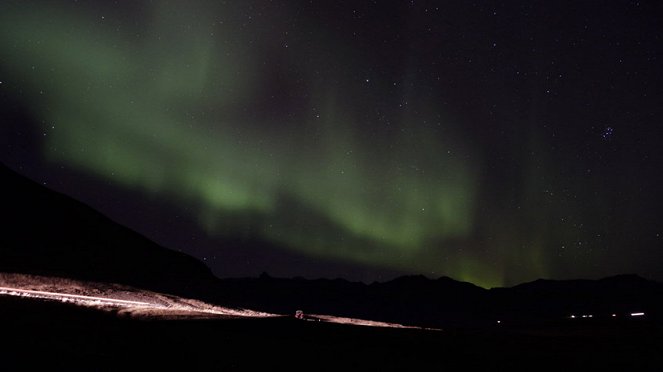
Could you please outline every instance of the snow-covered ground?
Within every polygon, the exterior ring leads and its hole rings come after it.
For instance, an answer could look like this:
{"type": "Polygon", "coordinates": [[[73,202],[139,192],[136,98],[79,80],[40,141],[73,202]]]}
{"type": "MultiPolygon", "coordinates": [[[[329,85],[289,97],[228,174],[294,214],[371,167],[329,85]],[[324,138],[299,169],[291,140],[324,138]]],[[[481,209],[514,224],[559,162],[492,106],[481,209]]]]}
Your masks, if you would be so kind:
{"type": "MultiPolygon", "coordinates": [[[[199,318],[259,318],[276,317],[281,315],[247,309],[226,307],[211,304],[198,300],[144,290],[116,284],[89,282],[68,279],[20,274],[0,273],[0,296],[14,296],[62,302],[113,312],[119,315],[143,318],[184,319],[199,318]]],[[[343,324],[377,327],[422,329],[418,327],[406,326],[399,324],[329,315],[314,315],[308,314],[305,319],[316,321],[343,324]]]]}
{"type": "Polygon", "coordinates": [[[311,314],[307,317],[314,319],[320,319],[321,321],[337,323],[341,324],[345,324],[365,326],[376,327],[399,328],[418,329],[422,329],[419,327],[411,326],[407,326],[395,323],[391,323],[368,320],[354,318],[331,316],[333,315],[325,315],[311,314]]]}
{"type": "Polygon", "coordinates": [[[67,279],[18,274],[0,274],[0,295],[16,296],[68,303],[109,311],[113,311],[119,314],[137,317],[150,317],[171,318],[175,317],[198,318],[223,317],[273,317],[275,314],[245,309],[232,308],[209,304],[202,301],[133,288],[121,285],[79,281],[67,279]]]}

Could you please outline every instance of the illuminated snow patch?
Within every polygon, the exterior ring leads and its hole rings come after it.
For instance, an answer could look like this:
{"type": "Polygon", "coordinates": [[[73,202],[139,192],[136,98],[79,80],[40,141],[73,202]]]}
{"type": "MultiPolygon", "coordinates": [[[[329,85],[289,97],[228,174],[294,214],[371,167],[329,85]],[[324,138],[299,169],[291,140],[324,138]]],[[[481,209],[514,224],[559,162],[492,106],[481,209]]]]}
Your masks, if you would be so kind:
{"type": "Polygon", "coordinates": [[[354,325],[374,327],[395,328],[408,329],[420,329],[441,331],[441,329],[429,328],[425,328],[414,326],[408,326],[400,324],[395,323],[391,323],[376,321],[369,320],[335,316],[329,315],[324,315],[310,314],[308,320],[314,320],[318,319],[322,321],[333,323],[354,325]]]}
{"type": "Polygon", "coordinates": [[[271,317],[277,315],[246,309],[231,308],[209,304],[202,301],[148,291],[120,285],[78,281],[74,280],[18,274],[0,274],[0,295],[14,296],[60,302],[110,311],[115,311],[119,314],[135,317],[185,318],[248,317],[271,317]]]}

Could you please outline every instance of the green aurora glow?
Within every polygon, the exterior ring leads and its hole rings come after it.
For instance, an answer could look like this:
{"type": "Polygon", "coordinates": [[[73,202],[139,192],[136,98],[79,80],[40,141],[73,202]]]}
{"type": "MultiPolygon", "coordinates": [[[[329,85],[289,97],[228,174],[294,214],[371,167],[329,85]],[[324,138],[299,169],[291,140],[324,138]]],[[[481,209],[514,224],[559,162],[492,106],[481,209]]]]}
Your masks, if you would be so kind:
{"type": "MultiPolygon", "coordinates": [[[[356,79],[357,71],[371,63],[355,45],[336,41],[329,31],[314,28],[307,36],[318,40],[319,49],[288,55],[267,28],[255,23],[240,28],[240,15],[220,6],[158,3],[144,6],[133,17],[142,19],[135,23],[109,11],[103,15],[74,8],[42,6],[40,12],[25,10],[19,1],[0,13],[0,47],[7,52],[0,61],[0,67],[12,77],[4,86],[20,87],[22,98],[43,124],[43,157],[55,164],[62,164],[111,180],[122,187],[158,197],[194,211],[196,220],[209,234],[222,236],[248,230],[259,237],[311,256],[431,275],[446,275],[487,287],[503,285],[510,270],[517,270],[517,278],[534,278],[549,275],[548,251],[552,236],[574,239],[574,234],[549,224],[559,214],[553,206],[546,221],[532,222],[531,229],[512,225],[515,220],[532,221],[542,200],[538,191],[547,173],[536,163],[524,169],[524,200],[529,200],[521,216],[512,211],[485,215],[479,187],[486,154],[460,128],[467,124],[439,105],[439,96],[410,82],[417,69],[405,67],[400,80],[356,79]],[[288,85],[272,83],[278,74],[281,80],[299,82],[287,92],[288,85]],[[409,107],[407,111],[385,108],[385,101],[409,107]]],[[[534,135],[527,150],[542,147],[534,135]]],[[[274,14],[270,20],[276,24],[283,14],[274,14]]]]}

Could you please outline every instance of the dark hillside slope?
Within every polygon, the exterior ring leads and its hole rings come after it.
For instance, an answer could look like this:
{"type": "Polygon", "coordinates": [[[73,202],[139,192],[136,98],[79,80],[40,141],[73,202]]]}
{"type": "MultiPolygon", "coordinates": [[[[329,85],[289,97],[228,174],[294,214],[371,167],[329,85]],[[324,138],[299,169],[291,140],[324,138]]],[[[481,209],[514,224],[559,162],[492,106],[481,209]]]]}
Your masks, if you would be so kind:
{"type": "Polygon", "coordinates": [[[205,284],[216,279],[202,262],[185,254],[164,248],[135,232],[114,222],[91,208],[67,196],[50,190],[16,173],[5,166],[0,165],[0,181],[2,188],[0,203],[5,224],[0,237],[0,271],[59,276],[87,280],[121,283],[144,288],[181,294],[195,295],[203,290],[205,284]]]}

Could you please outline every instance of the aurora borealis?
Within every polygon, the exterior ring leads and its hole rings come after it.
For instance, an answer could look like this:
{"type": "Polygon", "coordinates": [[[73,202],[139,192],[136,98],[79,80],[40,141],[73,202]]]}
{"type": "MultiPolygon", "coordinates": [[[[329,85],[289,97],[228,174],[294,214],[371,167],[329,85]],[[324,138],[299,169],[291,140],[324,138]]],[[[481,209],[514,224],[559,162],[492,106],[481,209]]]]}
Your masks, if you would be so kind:
{"type": "Polygon", "coordinates": [[[661,93],[655,82],[660,80],[661,34],[656,25],[657,4],[623,3],[596,7],[580,3],[486,3],[249,1],[227,2],[47,2],[7,1],[0,5],[0,97],[7,113],[3,119],[3,162],[48,186],[77,197],[162,244],[201,257],[219,275],[256,275],[262,271],[284,275],[317,275],[379,279],[381,271],[453,277],[490,288],[540,278],[592,277],[630,272],[661,279],[663,231],[658,190],[661,179],[661,93]],[[234,236],[271,243],[308,262],[335,262],[336,273],[291,263],[256,264],[251,252],[229,252],[222,240],[234,236]],[[175,210],[187,223],[141,222],[130,212],[129,194],[175,210]],[[109,185],[102,194],[86,191],[85,176],[109,185]],[[343,271],[343,265],[356,267],[351,275],[343,271]],[[242,269],[227,271],[241,261],[242,269]],[[19,115],[29,121],[17,125],[19,115]]]}

